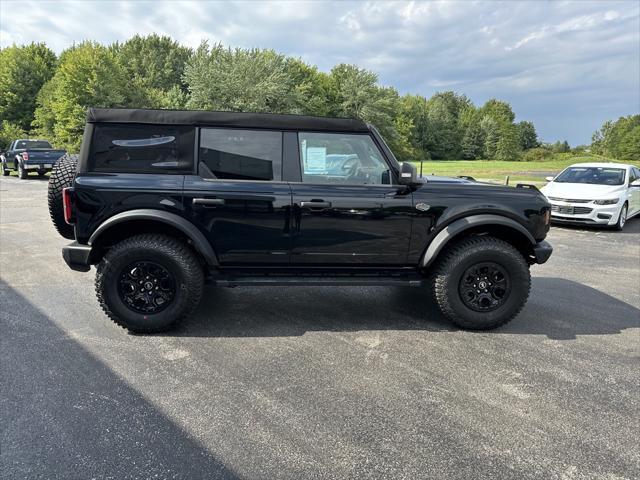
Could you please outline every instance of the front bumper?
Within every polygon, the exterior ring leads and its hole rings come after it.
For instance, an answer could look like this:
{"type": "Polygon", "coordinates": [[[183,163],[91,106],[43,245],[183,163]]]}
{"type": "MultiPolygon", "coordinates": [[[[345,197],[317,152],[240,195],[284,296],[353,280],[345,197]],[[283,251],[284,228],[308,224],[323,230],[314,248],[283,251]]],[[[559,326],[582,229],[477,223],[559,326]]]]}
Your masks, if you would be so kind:
{"type": "Polygon", "coordinates": [[[621,203],[610,205],[596,205],[592,203],[562,203],[550,201],[552,206],[551,219],[554,222],[590,225],[614,225],[617,223],[621,207],[621,203]]]}
{"type": "Polygon", "coordinates": [[[533,247],[533,251],[535,259],[535,263],[542,264],[546,262],[550,257],[553,251],[553,247],[549,243],[545,241],[540,241],[533,247]]]}
{"type": "Polygon", "coordinates": [[[62,255],[64,260],[71,269],[77,271],[86,272],[90,270],[90,261],[92,249],[90,245],[85,245],[74,242],[62,248],[62,255]]]}

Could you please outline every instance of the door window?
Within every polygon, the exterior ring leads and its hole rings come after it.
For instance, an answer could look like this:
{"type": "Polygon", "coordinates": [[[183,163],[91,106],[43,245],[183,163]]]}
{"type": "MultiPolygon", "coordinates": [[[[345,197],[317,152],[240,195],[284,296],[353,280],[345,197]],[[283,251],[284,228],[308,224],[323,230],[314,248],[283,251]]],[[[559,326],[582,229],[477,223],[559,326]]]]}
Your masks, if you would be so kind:
{"type": "Polygon", "coordinates": [[[361,185],[383,185],[392,183],[389,168],[380,152],[370,136],[357,134],[317,133],[302,132],[298,134],[299,140],[302,180],[307,183],[361,185]]]}
{"type": "Polygon", "coordinates": [[[204,178],[270,181],[281,179],[282,152],[282,132],[230,129],[223,129],[203,128],[200,135],[199,174],[204,178]]]}

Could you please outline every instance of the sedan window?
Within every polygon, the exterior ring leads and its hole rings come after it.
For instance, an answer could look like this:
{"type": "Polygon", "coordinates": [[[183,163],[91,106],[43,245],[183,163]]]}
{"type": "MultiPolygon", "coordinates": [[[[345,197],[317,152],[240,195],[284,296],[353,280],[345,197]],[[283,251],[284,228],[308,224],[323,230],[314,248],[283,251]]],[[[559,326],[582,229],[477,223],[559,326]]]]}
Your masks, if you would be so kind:
{"type": "Polygon", "coordinates": [[[558,183],[571,183],[590,184],[613,185],[623,185],[625,178],[625,170],[617,168],[593,167],[570,167],[561,173],[554,181],[558,183]]]}

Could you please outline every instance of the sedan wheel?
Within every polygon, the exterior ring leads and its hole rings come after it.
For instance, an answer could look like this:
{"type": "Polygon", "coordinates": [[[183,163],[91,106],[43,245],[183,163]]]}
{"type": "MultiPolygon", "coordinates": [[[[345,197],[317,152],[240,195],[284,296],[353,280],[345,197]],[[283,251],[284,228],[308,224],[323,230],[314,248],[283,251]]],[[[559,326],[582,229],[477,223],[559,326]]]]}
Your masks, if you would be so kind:
{"type": "Polygon", "coordinates": [[[624,226],[626,223],[628,208],[627,204],[625,203],[622,208],[620,212],[619,218],[617,224],[615,225],[615,229],[619,231],[623,230],[624,226]]]}

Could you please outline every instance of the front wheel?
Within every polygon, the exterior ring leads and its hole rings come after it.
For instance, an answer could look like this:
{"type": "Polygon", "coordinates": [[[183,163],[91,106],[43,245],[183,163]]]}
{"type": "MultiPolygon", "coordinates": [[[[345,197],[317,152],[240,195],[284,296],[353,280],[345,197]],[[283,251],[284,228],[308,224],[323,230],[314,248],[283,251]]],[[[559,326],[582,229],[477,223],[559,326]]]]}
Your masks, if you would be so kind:
{"type": "Polygon", "coordinates": [[[445,317],[461,328],[476,330],[484,330],[496,328],[508,322],[518,314],[528,299],[531,281],[528,264],[521,253],[510,244],[502,240],[487,236],[467,238],[452,245],[445,251],[436,268],[433,280],[433,289],[435,300],[445,317]]]}
{"type": "Polygon", "coordinates": [[[140,333],[149,333],[167,330],[194,311],[200,300],[203,288],[203,270],[193,250],[183,242],[172,237],[156,234],[149,234],[131,237],[117,244],[110,249],[97,267],[96,282],[96,292],[99,303],[106,314],[117,324],[133,332],[140,333]]]}
{"type": "Polygon", "coordinates": [[[626,202],[622,207],[619,216],[618,220],[615,226],[614,227],[615,230],[622,231],[626,223],[628,212],[628,206],[626,202]]]}

